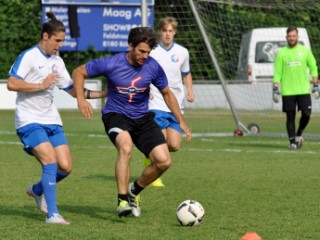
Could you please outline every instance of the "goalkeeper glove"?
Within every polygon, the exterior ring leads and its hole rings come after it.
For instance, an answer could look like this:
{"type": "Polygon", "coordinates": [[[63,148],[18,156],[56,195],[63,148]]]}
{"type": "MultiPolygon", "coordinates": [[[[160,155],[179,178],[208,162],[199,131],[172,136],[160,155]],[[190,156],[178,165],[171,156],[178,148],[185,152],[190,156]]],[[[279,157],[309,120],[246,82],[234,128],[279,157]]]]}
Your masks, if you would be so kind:
{"type": "Polygon", "coordinates": [[[273,87],[273,101],[276,103],[278,103],[280,99],[280,94],[279,87],[275,85],[273,87]]]}
{"type": "Polygon", "coordinates": [[[315,99],[319,99],[320,96],[319,91],[318,83],[314,83],[313,86],[312,90],[312,94],[315,99]]]}

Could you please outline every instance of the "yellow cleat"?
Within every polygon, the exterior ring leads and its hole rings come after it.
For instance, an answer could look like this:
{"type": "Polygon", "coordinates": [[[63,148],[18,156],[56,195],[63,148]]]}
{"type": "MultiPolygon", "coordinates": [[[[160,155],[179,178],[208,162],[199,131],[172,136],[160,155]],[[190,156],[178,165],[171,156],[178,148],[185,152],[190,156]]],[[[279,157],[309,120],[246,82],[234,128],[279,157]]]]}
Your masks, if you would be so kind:
{"type": "Polygon", "coordinates": [[[156,187],[165,187],[165,186],[161,178],[159,178],[157,179],[150,184],[151,186],[156,187]]]}

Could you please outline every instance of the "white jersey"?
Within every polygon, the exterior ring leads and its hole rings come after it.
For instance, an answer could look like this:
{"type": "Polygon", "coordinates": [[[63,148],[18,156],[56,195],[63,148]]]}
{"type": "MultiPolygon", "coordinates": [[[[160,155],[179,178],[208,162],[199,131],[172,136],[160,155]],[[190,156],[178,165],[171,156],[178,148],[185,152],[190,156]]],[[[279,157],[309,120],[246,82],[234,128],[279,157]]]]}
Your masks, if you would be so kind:
{"type": "MultiPolygon", "coordinates": [[[[185,95],[183,82],[182,75],[186,75],[190,73],[189,58],[189,54],[188,50],[180,45],[175,43],[168,49],[165,48],[159,43],[155,49],[151,51],[150,56],[154,58],[162,67],[168,79],[169,87],[176,97],[178,101],[182,114],[184,110],[184,103],[185,95]]],[[[161,94],[157,88],[151,85],[151,93],[152,95],[149,100],[149,109],[171,112],[167,106],[161,94]]]]}
{"type": "MultiPolygon", "coordinates": [[[[73,88],[73,83],[62,59],[56,55],[46,55],[37,45],[21,53],[9,71],[9,75],[30,83],[40,83],[51,73],[58,73],[60,77],[57,80],[56,86],[67,91],[73,88]]],[[[30,123],[51,124],[57,124],[62,126],[62,122],[57,109],[53,104],[54,92],[54,85],[45,90],[36,92],[17,92],[15,120],[15,127],[18,129],[30,123]]]]}

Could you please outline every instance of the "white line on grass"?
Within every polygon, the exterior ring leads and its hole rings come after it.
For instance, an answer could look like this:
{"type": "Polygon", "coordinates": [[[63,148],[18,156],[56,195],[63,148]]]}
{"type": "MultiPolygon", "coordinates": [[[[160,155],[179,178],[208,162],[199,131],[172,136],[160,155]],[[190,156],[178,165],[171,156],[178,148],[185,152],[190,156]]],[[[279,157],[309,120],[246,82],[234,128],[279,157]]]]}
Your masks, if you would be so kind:
{"type": "Polygon", "coordinates": [[[255,154],[260,153],[286,153],[299,154],[297,153],[304,154],[318,154],[318,152],[312,151],[304,151],[298,150],[294,151],[287,149],[289,150],[275,150],[269,151],[271,150],[265,151],[260,151],[262,150],[256,151],[251,150],[235,149],[214,149],[216,150],[210,149],[202,149],[188,148],[184,148],[179,151],[185,151],[202,152],[206,151],[217,152],[232,152],[247,153],[251,154],[251,153],[255,154]]]}
{"type": "MultiPolygon", "coordinates": [[[[200,149],[188,148],[184,148],[180,150],[191,151],[198,151],[215,152],[219,151],[228,152],[254,153],[259,153],[263,152],[270,153],[287,153],[289,152],[294,153],[313,154],[317,154],[317,152],[313,151],[298,151],[284,150],[260,151],[262,150],[257,151],[240,149],[218,149],[220,150],[214,149],[200,149]]],[[[278,144],[283,144],[283,142],[277,141],[269,141],[271,142],[259,141],[254,140],[252,141],[247,141],[243,142],[243,145],[252,144],[267,144],[271,145],[278,144]]],[[[88,134],[88,135],[73,133],[66,133],[67,136],[86,136],[92,138],[104,138],[107,136],[104,134],[88,134]]],[[[7,141],[9,142],[4,141],[0,141],[0,144],[7,145],[20,145],[23,143],[19,142],[15,142],[7,141]]],[[[221,138],[218,139],[214,138],[202,138],[201,141],[208,142],[213,142],[217,141],[221,142],[221,138]]],[[[4,131],[0,130],[0,134],[7,135],[15,135],[16,133],[12,131],[4,131]]],[[[320,145],[320,141],[309,141],[308,144],[313,145],[320,145]]],[[[233,141],[228,138],[228,140],[224,142],[229,143],[235,142],[233,143],[241,144],[241,142],[237,141],[233,141]]],[[[101,148],[113,148],[113,146],[97,146],[97,145],[94,147],[101,148]]],[[[81,148],[93,148],[90,146],[81,146],[81,148]]],[[[226,134],[218,134],[215,136],[226,136],[226,134]]],[[[74,145],[70,147],[75,148],[80,146],[74,145]]],[[[197,134],[193,134],[193,136],[195,135],[197,134]]]]}
{"type": "MultiPolygon", "coordinates": [[[[282,146],[283,142],[284,141],[255,141],[257,140],[249,141],[240,142],[238,141],[233,141],[232,138],[227,138],[229,139],[224,142],[229,143],[234,143],[246,145],[247,144],[270,144],[268,145],[281,144],[282,146]]],[[[202,138],[201,141],[208,142],[217,142],[215,141],[221,142],[221,138],[217,139],[209,138],[202,138]]],[[[307,145],[308,144],[313,145],[320,145],[320,141],[308,141],[307,145]]]]}
{"type": "Polygon", "coordinates": [[[4,144],[5,146],[5,144],[10,145],[20,145],[23,143],[19,142],[13,142],[7,141],[9,142],[4,141],[0,141],[0,144],[4,144]]]}

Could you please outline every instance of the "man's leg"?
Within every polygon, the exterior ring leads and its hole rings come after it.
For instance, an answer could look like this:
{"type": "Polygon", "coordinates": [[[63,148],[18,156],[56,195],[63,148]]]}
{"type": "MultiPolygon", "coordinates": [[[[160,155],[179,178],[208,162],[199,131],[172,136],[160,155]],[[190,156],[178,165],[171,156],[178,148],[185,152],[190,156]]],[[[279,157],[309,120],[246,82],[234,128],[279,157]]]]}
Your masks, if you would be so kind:
{"type": "Polygon", "coordinates": [[[41,181],[46,202],[47,206],[48,214],[46,219],[46,223],[53,224],[69,224],[59,213],[56,202],[56,178],[58,166],[56,159],[56,155],[53,147],[50,142],[46,142],[40,144],[33,149],[33,153],[34,155],[42,165],[42,176],[41,181]]]}
{"type": "Polygon", "coordinates": [[[160,176],[170,167],[171,163],[171,158],[166,144],[162,144],[157,146],[150,152],[149,156],[152,162],[151,163],[147,168],[145,168],[141,176],[137,179],[138,184],[142,187],[146,187],[147,186],[160,176]]]}
{"type": "MultiPolygon", "coordinates": [[[[165,186],[163,182],[161,177],[158,178],[151,183],[150,185],[154,187],[165,187],[165,186]]],[[[145,158],[144,163],[144,168],[147,168],[151,163],[151,162],[150,158],[145,158]]]]}
{"type": "Polygon", "coordinates": [[[289,148],[292,150],[296,149],[295,136],[295,120],[296,112],[294,111],[288,111],[290,112],[286,112],[286,119],[287,117],[286,124],[287,132],[290,144],[289,148]]]}
{"type": "Polygon", "coordinates": [[[306,94],[298,97],[297,96],[298,110],[301,110],[301,115],[299,123],[299,126],[296,135],[296,139],[295,139],[297,146],[297,148],[301,148],[304,138],[303,140],[302,134],[304,130],[308,124],[310,119],[312,106],[311,98],[310,94],[306,94]]]}
{"type": "Polygon", "coordinates": [[[171,164],[171,160],[167,145],[165,143],[155,147],[150,153],[149,156],[152,160],[150,164],[145,168],[141,176],[133,183],[129,184],[128,193],[129,201],[132,208],[132,214],[136,217],[141,217],[140,198],[140,193],[146,186],[150,185],[157,179],[169,168],[171,164]]]}
{"type": "MultiPolygon", "coordinates": [[[[179,150],[181,145],[182,138],[182,134],[177,130],[177,128],[180,129],[179,125],[175,124],[178,126],[173,125],[173,127],[168,127],[164,129],[162,129],[162,133],[163,133],[166,139],[169,151],[171,152],[175,152],[179,150]]],[[[165,186],[163,182],[161,177],[158,178],[150,184],[151,186],[158,187],[163,187],[165,186]]],[[[144,161],[144,165],[145,169],[150,163],[151,165],[151,160],[148,158],[147,157],[144,161]]]]}
{"type": "Polygon", "coordinates": [[[297,148],[301,148],[304,140],[302,136],[302,134],[304,130],[308,124],[310,120],[311,112],[312,111],[308,110],[306,111],[301,111],[301,117],[299,122],[299,126],[297,131],[296,138],[295,140],[297,144],[297,148]]]}
{"type": "Polygon", "coordinates": [[[119,216],[126,216],[131,214],[131,207],[129,206],[128,191],[128,185],[130,177],[130,171],[129,166],[132,155],[132,142],[130,134],[126,131],[122,131],[117,135],[116,140],[116,146],[118,153],[115,168],[115,174],[117,183],[118,193],[118,207],[117,211],[119,216]]]}

